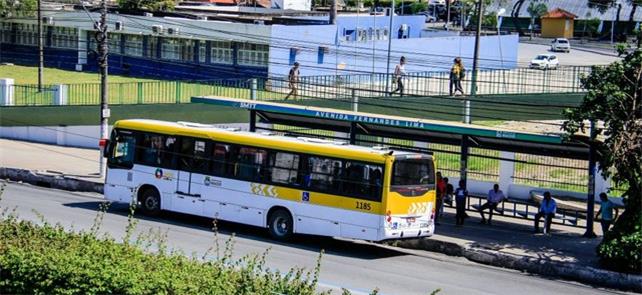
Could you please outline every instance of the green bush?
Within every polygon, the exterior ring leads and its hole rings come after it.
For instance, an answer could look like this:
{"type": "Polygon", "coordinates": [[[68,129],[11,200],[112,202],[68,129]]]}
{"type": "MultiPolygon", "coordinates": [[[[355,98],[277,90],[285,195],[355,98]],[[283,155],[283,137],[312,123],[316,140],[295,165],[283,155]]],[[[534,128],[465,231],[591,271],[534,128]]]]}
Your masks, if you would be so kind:
{"type": "MultiPolygon", "coordinates": [[[[67,232],[61,225],[50,225],[43,221],[44,225],[19,220],[5,210],[0,221],[0,294],[91,294],[106,293],[131,294],[314,294],[319,267],[312,273],[295,268],[284,274],[265,269],[266,252],[261,256],[248,256],[236,261],[230,260],[233,240],[229,239],[225,244],[222,257],[214,260],[207,257],[188,257],[179,252],[168,251],[161,232],[142,235],[133,243],[119,243],[108,237],[97,238],[96,233],[100,227],[95,225],[90,232],[67,232]]],[[[136,223],[130,221],[125,240],[127,241],[136,223]]],[[[103,216],[98,216],[96,225],[101,222],[103,216]]]]}

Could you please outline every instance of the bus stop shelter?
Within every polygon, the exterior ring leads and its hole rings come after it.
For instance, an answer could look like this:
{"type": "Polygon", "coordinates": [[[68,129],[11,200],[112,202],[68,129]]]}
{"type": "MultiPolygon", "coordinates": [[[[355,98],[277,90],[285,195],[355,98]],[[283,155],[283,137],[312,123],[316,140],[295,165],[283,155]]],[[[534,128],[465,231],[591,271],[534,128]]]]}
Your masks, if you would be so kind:
{"type": "MultiPolygon", "coordinates": [[[[217,97],[192,97],[192,103],[202,103],[225,107],[248,109],[250,130],[254,132],[259,130],[272,131],[284,131],[260,126],[256,122],[267,124],[277,124],[312,129],[346,133],[348,138],[340,138],[356,145],[358,135],[407,140],[419,142],[448,144],[460,146],[460,177],[465,181],[467,177],[469,152],[471,148],[477,148],[574,159],[588,160],[588,174],[587,225],[586,236],[594,236],[593,229],[594,203],[595,193],[596,155],[588,137],[584,136],[575,136],[567,139],[558,134],[542,134],[525,132],[446,121],[441,121],[366,113],[275,102],[217,97]]],[[[414,150],[418,152],[432,152],[428,149],[419,147],[397,146],[386,144],[393,147],[414,150]]],[[[359,141],[361,142],[377,144],[376,142],[359,141]]]]}

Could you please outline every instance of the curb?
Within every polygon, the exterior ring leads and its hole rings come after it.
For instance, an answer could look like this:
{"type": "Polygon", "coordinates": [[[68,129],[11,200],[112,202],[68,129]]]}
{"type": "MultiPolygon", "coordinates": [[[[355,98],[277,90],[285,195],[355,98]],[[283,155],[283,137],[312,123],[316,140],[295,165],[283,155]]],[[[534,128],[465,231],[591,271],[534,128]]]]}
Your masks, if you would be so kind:
{"type": "MultiPolygon", "coordinates": [[[[547,276],[559,277],[592,285],[627,291],[642,292],[642,276],[638,275],[619,273],[587,266],[582,266],[570,263],[565,263],[542,259],[521,256],[480,248],[473,244],[469,246],[428,238],[423,239],[401,240],[392,244],[396,247],[442,253],[451,256],[463,257],[473,262],[547,276]]],[[[13,168],[0,167],[0,178],[29,183],[35,185],[65,190],[103,193],[103,184],[61,175],[43,174],[29,170],[13,168]]]]}
{"type": "Polygon", "coordinates": [[[56,174],[49,174],[39,173],[36,171],[14,168],[0,167],[0,178],[15,181],[29,183],[34,185],[47,187],[64,190],[103,193],[103,184],[98,182],[94,182],[67,176],[56,174]]]}
{"type": "Polygon", "coordinates": [[[615,272],[596,268],[588,266],[583,266],[571,263],[566,263],[530,257],[527,257],[480,248],[473,244],[469,246],[427,238],[426,239],[406,240],[399,241],[395,246],[403,248],[418,250],[423,250],[442,253],[447,255],[463,257],[473,262],[547,276],[563,278],[591,285],[621,290],[625,291],[642,292],[642,276],[615,272]]]}

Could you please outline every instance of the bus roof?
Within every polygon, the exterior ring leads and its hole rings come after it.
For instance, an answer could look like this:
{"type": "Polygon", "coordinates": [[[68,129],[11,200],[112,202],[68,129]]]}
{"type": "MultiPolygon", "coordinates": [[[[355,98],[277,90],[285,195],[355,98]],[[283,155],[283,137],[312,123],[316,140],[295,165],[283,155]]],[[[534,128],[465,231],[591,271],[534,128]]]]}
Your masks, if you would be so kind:
{"type": "MultiPolygon", "coordinates": [[[[234,130],[235,129],[217,127],[210,125],[186,122],[176,122],[142,119],[117,120],[113,128],[118,128],[151,132],[155,133],[211,139],[216,141],[263,147],[267,148],[308,153],[340,158],[348,158],[368,162],[383,163],[390,155],[390,149],[383,149],[353,145],[349,145],[343,142],[324,140],[313,138],[283,136],[234,130]]],[[[402,151],[392,151],[395,157],[403,155],[420,155],[416,153],[402,151]]]]}

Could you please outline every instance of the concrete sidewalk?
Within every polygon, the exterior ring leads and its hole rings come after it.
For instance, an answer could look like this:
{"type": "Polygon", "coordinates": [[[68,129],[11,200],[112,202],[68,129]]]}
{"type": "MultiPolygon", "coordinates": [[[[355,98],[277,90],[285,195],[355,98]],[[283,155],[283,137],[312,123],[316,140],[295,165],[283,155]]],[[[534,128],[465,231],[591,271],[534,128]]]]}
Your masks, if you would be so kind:
{"type": "MultiPolygon", "coordinates": [[[[454,227],[454,209],[446,208],[435,235],[427,239],[398,241],[387,244],[408,249],[433,251],[455,256],[462,256],[476,262],[549,276],[568,279],[590,284],[626,290],[642,292],[642,276],[626,275],[599,269],[595,249],[601,238],[582,238],[585,229],[558,225],[552,225],[552,235],[534,234],[532,220],[525,220],[494,215],[492,226],[480,224],[479,214],[475,211],[467,212],[470,216],[463,227],[454,227]]],[[[48,182],[51,187],[72,190],[77,189],[102,192],[102,179],[97,176],[99,155],[98,150],[91,150],[56,146],[26,142],[0,139],[0,178],[4,178],[40,184],[48,182]]],[[[597,235],[601,235],[597,222],[595,227],[597,235]]]]}

